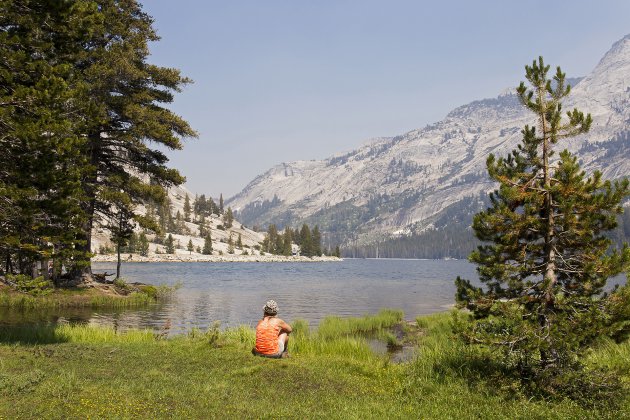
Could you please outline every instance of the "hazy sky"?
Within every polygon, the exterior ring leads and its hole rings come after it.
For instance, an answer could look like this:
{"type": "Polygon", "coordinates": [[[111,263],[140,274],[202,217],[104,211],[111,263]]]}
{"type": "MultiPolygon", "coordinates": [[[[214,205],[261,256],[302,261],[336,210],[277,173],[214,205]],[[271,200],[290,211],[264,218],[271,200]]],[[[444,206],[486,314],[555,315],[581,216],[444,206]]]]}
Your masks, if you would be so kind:
{"type": "Polygon", "coordinates": [[[192,192],[228,197],[240,191],[250,180],[278,163],[296,160],[320,159],[355,148],[370,138],[397,135],[442,119],[451,109],[476,99],[492,97],[523,79],[524,66],[540,55],[552,66],[560,65],[569,76],[587,75],[613,43],[630,32],[630,0],[520,0],[444,0],[440,1],[356,0],[254,0],[250,1],[168,0],[144,0],[144,10],[152,16],[162,41],[152,44],[151,63],[178,68],[195,82],[177,96],[170,108],[188,120],[201,137],[186,142],[184,150],[170,153],[171,163],[187,177],[187,186],[192,192]]]}

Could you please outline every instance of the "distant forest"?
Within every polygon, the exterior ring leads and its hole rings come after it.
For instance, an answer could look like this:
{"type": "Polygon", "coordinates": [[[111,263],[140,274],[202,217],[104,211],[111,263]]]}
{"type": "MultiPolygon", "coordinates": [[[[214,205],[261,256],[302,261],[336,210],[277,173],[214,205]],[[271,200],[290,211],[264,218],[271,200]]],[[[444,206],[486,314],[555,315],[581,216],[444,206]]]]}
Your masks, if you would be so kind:
{"type": "MultiPolygon", "coordinates": [[[[348,258],[406,258],[429,259],[441,259],[448,258],[465,259],[481,242],[476,239],[469,223],[458,222],[438,229],[430,230],[417,234],[390,239],[365,246],[349,247],[342,248],[342,256],[348,258]]],[[[624,242],[630,243],[630,208],[626,207],[625,213],[619,216],[619,226],[610,236],[614,244],[620,247],[624,242]]]]}

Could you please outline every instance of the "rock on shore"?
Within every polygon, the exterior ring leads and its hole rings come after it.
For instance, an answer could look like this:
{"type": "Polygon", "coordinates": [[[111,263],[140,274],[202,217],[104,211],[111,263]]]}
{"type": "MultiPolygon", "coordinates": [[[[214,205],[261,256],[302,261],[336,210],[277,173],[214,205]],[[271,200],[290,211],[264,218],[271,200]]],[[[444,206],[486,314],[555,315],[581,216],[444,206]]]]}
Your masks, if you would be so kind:
{"type": "MultiPolygon", "coordinates": [[[[152,262],[338,262],[343,260],[341,258],[330,256],[313,257],[299,256],[263,255],[237,255],[233,254],[223,255],[205,255],[195,253],[191,254],[155,254],[144,257],[138,254],[121,254],[121,261],[126,262],[151,263],[152,262]]],[[[114,254],[107,254],[105,255],[97,255],[92,258],[92,262],[116,262],[118,257],[114,254]]]]}

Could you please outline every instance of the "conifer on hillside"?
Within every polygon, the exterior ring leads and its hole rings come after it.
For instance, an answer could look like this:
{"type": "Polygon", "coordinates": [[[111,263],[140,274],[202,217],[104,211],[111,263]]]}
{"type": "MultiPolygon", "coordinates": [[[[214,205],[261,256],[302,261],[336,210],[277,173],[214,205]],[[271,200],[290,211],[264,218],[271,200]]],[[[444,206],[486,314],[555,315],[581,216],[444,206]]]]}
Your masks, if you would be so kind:
{"type": "Polygon", "coordinates": [[[166,248],[165,251],[168,254],[174,254],[175,252],[175,243],[172,234],[169,234],[165,241],[165,244],[164,244],[166,248]]]}
{"type": "Polygon", "coordinates": [[[186,194],[185,199],[184,205],[183,207],[184,219],[187,223],[191,221],[190,217],[191,213],[191,208],[190,199],[188,194],[186,194]]]}
{"type": "Polygon", "coordinates": [[[227,244],[228,244],[227,250],[228,254],[234,254],[235,250],[234,249],[234,244],[233,235],[230,233],[227,244]]]}
{"type": "Polygon", "coordinates": [[[231,228],[233,224],[234,218],[234,216],[231,208],[229,206],[227,210],[225,213],[223,218],[224,222],[224,226],[227,228],[231,228]]]}
{"type": "Polygon", "coordinates": [[[213,251],[211,232],[208,230],[207,234],[204,239],[204,244],[202,252],[205,255],[211,255],[213,251]]]}

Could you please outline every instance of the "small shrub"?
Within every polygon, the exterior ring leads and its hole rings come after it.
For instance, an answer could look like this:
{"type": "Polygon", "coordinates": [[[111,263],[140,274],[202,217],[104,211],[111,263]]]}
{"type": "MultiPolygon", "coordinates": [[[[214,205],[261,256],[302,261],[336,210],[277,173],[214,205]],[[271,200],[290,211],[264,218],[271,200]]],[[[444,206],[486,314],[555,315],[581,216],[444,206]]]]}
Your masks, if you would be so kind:
{"type": "Polygon", "coordinates": [[[126,293],[131,291],[131,288],[126,282],[123,278],[116,278],[113,282],[114,286],[121,291],[126,293]]]}
{"type": "Polygon", "coordinates": [[[173,286],[163,285],[153,286],[156,290],[156,300],[162,301],[172,298],[176,291],[182,287],[182,282],[178,280],[173,286]]]}
{"type": "Polygon", "coordinates": [[[145,285],[147,286],[142,286],[140,287],[141,291],[151,298],[157,300],[158,291],[156,287],[152,285],[145,285]]]}
{"type": "Polygon", "coordinates": [[[43,276],[32,278],[24,274],[12,275],[5,276],[8,281],[14,283],[17,290],[35,296],[39,296],[46,295],[52,292],[53,288],[52,282],[48,280],[45,280],[43,276]]]}

